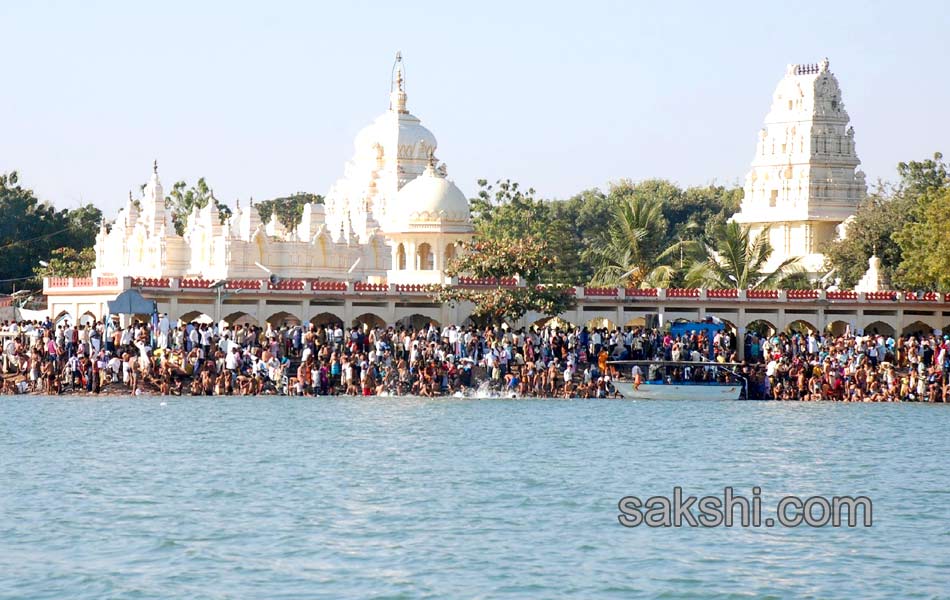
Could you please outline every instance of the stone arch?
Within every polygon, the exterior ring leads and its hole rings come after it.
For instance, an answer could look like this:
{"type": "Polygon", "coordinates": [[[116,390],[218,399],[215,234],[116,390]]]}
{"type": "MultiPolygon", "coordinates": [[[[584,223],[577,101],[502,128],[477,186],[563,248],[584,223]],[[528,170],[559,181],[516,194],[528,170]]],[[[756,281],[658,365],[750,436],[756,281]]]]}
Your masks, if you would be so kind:
{"type": "Polygon", "coordinates": [[[197,322],[200,323],[210,324],[214,321],[212,317],[198,310],[195,310],[184,313],[180,318],[180,322],[185,323],[197,322]]]}
{"type": "MultiPolygon", "coordinates": [[[[458,324],[462,327],[465,328],[474,326],[478,328],[486,327],[487,321],[483,318],[477,318],[474,314],[470,314],[458,324]]],[[[503,321],[494,323],[495,326],[510,329],[514,327],[507,321],[501,320],[503,321]]],[[[535,321],[530,321],[531,323],[548,318],[546,316],[535,319],[535,321]]],[[[427,317],[425,318],[430,321],[439,322],[434,319],[427,317]]],[[[413,315],[416,316],[424,316],[422,315],[413,315]]],[[[399,321],[396,323],[400,323],[403,321],[399,321]]]]}
{"type": "Polygon", "coordinates": [[[803,335],[807,335],[810,333],[818,333],[818,328],[808,321],[801,319],[796,319],[788,324],[785,331],[790,334],[795,333],[799,333],[803,335]]]}
{"type": "Polygon", "coordinates": [[[343,324],[343,319],[337,315],[329,312],[322,312],[309,319],[309,321],[313,326],[317,327],[330,325],[343,324]]]}
{"type": "Polygon", "coordinates": [[[883,321],[874,321],[865,326],[863,329],[865,335],[876,334],[893,337],[895,333],[895,328],[891,325],[883,321]]]}
{"type": "Polygon", "coordinates": [[[771,337],[778,331],[777,327],[771,322],[765,319],[756,319],[751,321],[746,325],[745,330],[748,332],[755,333],[761,337],[771,337]]]}
{"type": "Polygon", "coordinates": [[[589,330],[598,329],[606,329],[609,331],[614,331],[617,327],[616,323],[608,317],[598,316],[600,317],[594,317],[587,321],[585,325],[589,330]]]}
{"type": "Polygon", "coordinates": [[[396,270],[406,270],[406,261],[407,263],[405,246],[403,243],[399,243],[397,247],[396,254],[396,270]]]}
{"type": "Polygon", "coordinates": [[[926,322],[918,320],[904,327],[901,332],[901,335],[905,337],[910,336],[926,336],[931,334],[934,328],[926,322]]]}
{"type": "Polygon", "coordinates": [[[846,334],[850,325],[848,322],[840,320],[835,320],[828,323],[825,328],[825,333],[835,337],[839,337],[846,334]]]}
{"type": "Polygon", "coordinates": [[[646,323],[646,317],[642,315],[628,319],[624,326],[627,327],[645,327],[646,323]]]}
{"type": "Polygon", "coordinates": [[[558,316],[546,316],[532,322],[529,328],[543,329],[553,327],[562,330],[575,328],[574,324],[558,316]]]}
{"type": "Polygon", "coordinates": [[[259,325],[258,319],[252,315],[243,311],[236,311],[224,317],[223,320],[230,326],[240,326],[246,323],[252,326],[256,326],[259,325]]]}
{"type": "Polygon", "coordinates": [[[441,327],[440,323],[434,318],[418,313],[414,313],[398,320],[396,324],[404,328],[412,327],[413,330],[418,330],[426,328],[432,323],[434,323],[436,327],[441,327]]]}
{"type": "Polygon", "coordinates": [[[65,321],[71,323],[75,322],[70,312],[66,310],[61,310],[53,320],[54,324],[58,325],[65,321]]]}
{"type": "Polygon", "coordinates": [[[721,321],[724,326],[723,333],[727,334],[733,337],[734,340],[736,335],[737,337],[738,328],[736,324],[733,320],[717,317],[721,321]]]}
{"type": "Polygon", "coordinates": [[[301,320],[295,315],[286,311],[279,311],[269,316],[265,321],[273,328],[278,328],[284,325],[285,323],[290,326],[299,325],[301,324],[301,320]]]}
{"type": "Polygon", "coordinates": [[[79,316],[77,325],[84,326],[90,324],[94,324],[98,319],[92,312],[87,310],[79,316]]]}
{"type": "Polygon", "coordinates": [[[363,313],[353,319],[352,324],[353,328],[358,326],[367,325],[371,328],[385,328],[387,324],[383,318],[373,313],[363,313]]]}
{"type": "Polygon", "coordinates": [[[417,247],[416,256],[418,263],[418,270],[434,270],[434,256],[431,245],[429,243],[423,242],[417,247]]]}
{"type": "Polygon", "coordinates": [[[446,245],[444,253],[444,265],[448,265],[450,261],[456,258],[457,254],[456,247],[456,243],[450,243],[446,245]]]}

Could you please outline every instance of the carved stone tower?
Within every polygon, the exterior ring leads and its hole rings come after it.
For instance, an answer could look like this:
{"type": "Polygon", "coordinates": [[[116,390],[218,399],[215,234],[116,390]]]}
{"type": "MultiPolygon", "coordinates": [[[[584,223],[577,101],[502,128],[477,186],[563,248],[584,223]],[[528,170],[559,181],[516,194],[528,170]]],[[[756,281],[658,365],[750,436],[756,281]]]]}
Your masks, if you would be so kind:
{"type": "Polygon", "coordinates": [[[784,76],[775,89],[770,110],[758,138],[756,154],[745,181],[743,202],[733,221],[750,225],[754,236],[769,226],[773,253],[768,267],[773,267],[789,257],[799,257],[801,266],[813,277],[823,270],[823,245],[835,238],[837,225],[853,214],[866,194],[865,174],[855,169],[860,163],[855,150],[854,130],[849,124],[837,78],[829,69],[829,61],[825,59],[817,64],[789,65],[784,76]]]}

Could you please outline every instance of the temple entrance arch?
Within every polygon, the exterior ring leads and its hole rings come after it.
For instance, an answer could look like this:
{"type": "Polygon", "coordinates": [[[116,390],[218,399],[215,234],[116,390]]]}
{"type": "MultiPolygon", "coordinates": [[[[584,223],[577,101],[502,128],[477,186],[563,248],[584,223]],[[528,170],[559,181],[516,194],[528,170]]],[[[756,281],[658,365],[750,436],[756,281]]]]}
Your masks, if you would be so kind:
{"type": "Polygon", "coordinates": [[[398,320],[397,325],[405,329],[410,327],[414,330],[419,330],[428,328],[430,324],[434,324],[437,328],[441,326],[439,322],[435,319],[419,313],[414,313],[398,320]]]}
{"type": "Polygon", "coordinates": [[[291,313],[285,311],[281,311],[273,314],[265,320],[273,328],[279,328],[285,325],[292,326],[300,325],[301,323],[300,319],[291,313]]]}
{"type": "Polygon", "coordinates": [[[558,316],[546,316],[535,321],[531,324],[531,328],[538,330],[553,328],[564,331],[572,329],[576,326],[571,323],[558,316]]]}
{"type": "Polygon", "coordinates": [[[638,316],[630,319],[625,323],[625,327],[638,328],[642,328],[646,326],[646,318],[643,316],[638,316]]]}
{"type": "Polygon", "coordinates": [[[770,321],[763,319],[756,319],[747,324],[745,328],[747,332],[756,334],[759,337],[773,337],[777,331],[776,326],[770,321]]]}
{"type": "Polygon", "coordinates": [[[92,325],[96,323],[98,319],[91,311],[86,311],[79,317],[78,324],[81,326],[92,325]]]}
{"type": "Polygon", "coordinates": [[[606,329],[609,331],[614,331],[617,327],[615,323],[610,319],[606,317],[595,317],[586,322],[586,326],[589,330],[598,329],[606,329]]]}
{"type": "Polygon", "coordinates": [[[58,325],[66,322],[73,323],[74,320],[71,314],[67,311],[63,310],[53,319],[54,325],[58,325]]]}
{"type": "Polygon", "coordinates": [[[316,315],[308,321],[315,327],[334,325],[334,326],[338,324],[342,326],[343,322],[343,319],[332,313],[328,312],[324,312],[316,315]]]}
{"type": "Polygon", "coordinates": [[[887,323],[882,321],[874,321],[863,328],[864,334],[867,335],[881,335],[891,337],[893,337],[895,333],[894,327],[887,323]]]}
{"type": "Polygon", "coordinates": [[[918,320],[908,325],[902,329],[901,335],[906,337],[909,336],[917,336],[919,337],[928,336],[932,334],[934,328],[922,321],[918,320]]]}
{"type": "Polygon", "coordinates": [[[847,333],[850,324],[841,320],[836,320],[829,322],[825,329],[825,333],[833,337],[838,337],[843,336],[847,333]]]}
{"type": "MultiPolygon", "coordinates": [[[[506,321],[489,323],[485,317],[477,317],[471,314],[461,321],[460,325],[464,328],[471,327],[475,327],[478,329],[483,329],[489,326],[505,329],[512,329],[513,326],[506,321]]],[[[537,321],[541,321],[549,317],[543,317],[537,321]]]]}
{"type": "Polygon", "coordinates": [[[723,332],[733,337],[734,339],[737,334],[738,330],[737,325],[732,320],[720,318],[719,319],[724,326],[723,332]]]}
{"type": "Polygon", "coordinates": [[[202,324],[210,324],[214,321],[212,317],[200,311],[196,310],[184,313],[180,318],[180,321],[184,324],[195,322],[202,324]]]}
{"type": "Polygon", "coordinates": [[[364,313],[354,318],[352,322],[352,327],[360,327],[364,325],[368,326],[370,329],[381,328],[386,328],[386,321],[381,317],[372,313],[364,313]]]}
{"type": "Polygon", "coordinates": [[[238,327],[247,324],[251,326],[257,326],[259,323],[256,317],[246,312],[238,311],[225,316],[223,319],[230,327],[238,327]]]}
{"type": "Polygon", "coordinates": [[[801,319],[790,322],[786,328],[787,333],[791,334],[798,333],[802,335],[807,335],[813,333],[817,333],[818,329],[809,322],[801,319]]]}

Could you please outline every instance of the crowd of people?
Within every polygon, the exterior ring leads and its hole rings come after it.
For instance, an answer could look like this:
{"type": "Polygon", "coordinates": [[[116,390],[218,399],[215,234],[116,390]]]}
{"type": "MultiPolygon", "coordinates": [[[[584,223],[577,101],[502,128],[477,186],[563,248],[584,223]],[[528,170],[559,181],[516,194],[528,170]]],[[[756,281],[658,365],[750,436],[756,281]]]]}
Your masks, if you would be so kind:
{"type": "Polygon", "coordinates": [[[869,331],[864,335],[820,336],[815,333],[799,333],[762,336],[751,335],[746,338],[746,354],[752,364],[745,367],[746,375],[750,379],[750,397],[779,400],[877,402],[909,401],[938,402],[950,401],[950,336],[927,334],[892,337],[869,331]]]}
{"type": "MultiPolygon", "coordinates": [[[[237,325],[200,323],[173,324],[165,314],[150,322],[137,321],[123,328],[116,322],[6,322],[2,326],[4,393],[100,393],[202,395],[407,395],[430,396],[487,394],[560,398],[616,397],[613,380],[632,376],[630,371],[612,361],[655,360],[700,363],[712,361],[734,365],[735,374],[748,380],[748,396],[753,399],[868,401],[945,401],[950,371],[950,342],[947,337],[823,336],[816,333],[765,335],[749,332],[743,341],[744,361],[740,361],[734,335],[704,328],[678,333],[638,327],[602,328],[544,326],[521,329],[430,324],[423,327],[323,324],[237,325]]],[[[685,369],[695,374],[707,369],[685,369]]]]}

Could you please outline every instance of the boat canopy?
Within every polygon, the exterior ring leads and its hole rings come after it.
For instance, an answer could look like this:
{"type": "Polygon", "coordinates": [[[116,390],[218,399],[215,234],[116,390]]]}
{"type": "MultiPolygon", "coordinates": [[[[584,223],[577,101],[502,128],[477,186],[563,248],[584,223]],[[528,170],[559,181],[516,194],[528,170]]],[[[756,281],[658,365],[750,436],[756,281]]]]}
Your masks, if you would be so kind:
{"type": "Polygon", "coordinates": [[[675,322],[670,324],[670,333],[674,336],[678,337],[688,333],[696,332],[697,333],[701,332],[714,333],[724,330],[724,324],[721,322],[675,322]]]}

